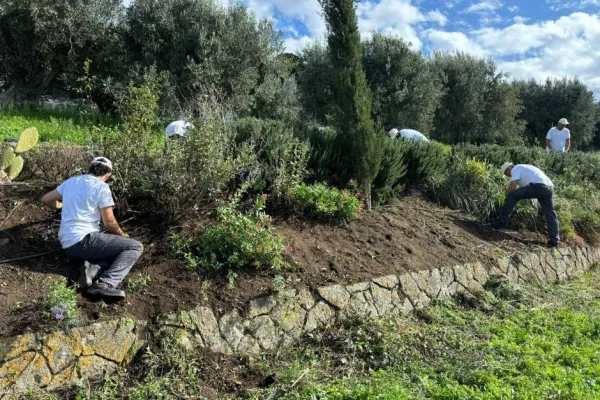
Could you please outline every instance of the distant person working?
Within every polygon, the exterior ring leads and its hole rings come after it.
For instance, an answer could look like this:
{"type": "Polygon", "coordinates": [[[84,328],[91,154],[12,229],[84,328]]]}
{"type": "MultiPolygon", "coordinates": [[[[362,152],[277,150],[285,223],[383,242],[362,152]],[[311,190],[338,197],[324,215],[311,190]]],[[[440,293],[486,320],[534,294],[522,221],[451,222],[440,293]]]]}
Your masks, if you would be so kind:
{"type": "Polygon", "coordinates": [[[571,143],[571,137],[570,130],[566,127],[569,123],[566,118],[561,118],[558,123],[557,126],[550,129],[546,137],[546,150],[548,153],[553,152],[566,152],[570,149],[571,143]]]}
{"type": "Polygon", "coordinates": [[[502,173],[506,176],[510,178],[510,184],[507,189],[505,203],[501,210],[500,216],[498,220],[492,222],[492,227],[496,229],[508,228],[510,217],[518,202],[525,199],[537,199],[546,218],[548,234],[548,247],[556,247],[559,243],[559,223],[555,209],[554,188],[553,182],[547,177],[545,173],[535,166],[524,164],[514,165],[510,163],[505,163],[501,168],[502,173]]]}
{"type": "Polygon", "coordinates": [[[412,129],[405,129],[399,130],[394,128],[389,132],[389,136],[393,139],[399,136],[401,138],[409,140],[418,141],[422,141],[429,142],[429,139],[422,133],[412,129]]]}
{"type": "Polygon", "coordinates": [[[189,131],[194,129],[194,125],[190,123],[183,120],[178,120],[169,124],[166,128],[166,135],[168,139],[177,139],[181,141],[183,140],[188,132],[189,131]]]}

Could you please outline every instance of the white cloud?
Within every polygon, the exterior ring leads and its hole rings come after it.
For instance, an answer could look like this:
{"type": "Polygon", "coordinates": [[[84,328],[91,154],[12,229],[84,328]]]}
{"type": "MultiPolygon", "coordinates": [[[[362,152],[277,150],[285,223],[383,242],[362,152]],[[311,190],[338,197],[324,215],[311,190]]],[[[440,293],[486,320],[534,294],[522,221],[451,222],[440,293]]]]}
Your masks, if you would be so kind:
{"type": "Polygon", "coordinates": [[[297,20],[304,25],[312,37],[317,37],[321,35],[325,32],[325,24],[321,15],[321,9],[318,0],[248,0],[247,6],[255,12],[258,18],[273,18],[276,12],[283,17],[297,20]]]}
{"type": "Polygon", "coordinates": [[[502,7],[503,3],[498,0],[484,0],[479,2],[471,4],[465,11],[467,13],[473,13],[484,14],[493,13],[502,7]]]}
{"type": "Polygon", "coordinates": [[[582,9],[586,7],[600,6],[600,0],[572,0],[568,1],[562,0],[546,0],[546,2],[550,7],[553,11],[559,11],[565,9],[582,9]]]}
{"type": "Polygon", "coordinates": [[[530,20],[529,18],[521,16],[515,16],[514,18],[513,16],[513,21],[517,24],[523,24],[530,20]]]}
{"type": "Polygon", "coordinates": [[[424,37],[431,43],[431,49],[446,51],[450,52],[457,51],[470,53],[476,55],[482,56],[486,55],[486,51],[482,47],[472,40],[463,32],[449,32],[430,29],[423,33],[424,37]]]}

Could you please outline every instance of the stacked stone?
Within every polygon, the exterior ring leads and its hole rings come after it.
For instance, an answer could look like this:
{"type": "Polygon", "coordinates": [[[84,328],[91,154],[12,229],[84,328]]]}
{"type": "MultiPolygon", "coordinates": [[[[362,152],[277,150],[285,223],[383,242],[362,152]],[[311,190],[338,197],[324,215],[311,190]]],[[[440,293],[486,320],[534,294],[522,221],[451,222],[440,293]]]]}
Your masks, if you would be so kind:
{"type": "MultiPolygon", "coordinates": [[[[331,325],[343,318],[381,319],[406,315],[413,310],[425,307],[434,300],[448,299],[460,292],[484,290],[484,286],[491,277],[498,276],[516,284],[533,283],[558,283],[582,274],[600,260],[600,248],[579,247],[572,249],[558,249],[498,258],[487,268],[480,262],[386,276],[359,283],[318,287],[314,293],[305,289],[286,291],[277,295],[265,296],[252,300],[244,313],[235,310],[219,315],[208,307],[200,306],[193,310],[174,313],[159,319],[158,334],[177,338],[180,345],[190,349],[203,347],[219,353],[256,355],[293,344],[300,336],[331,325]]],[[[75,329],[68,332],[57,332],[42,338],[32,334],[0,342],[0,395],[42,388],[49,390],[70,385],[81,377],[93,377],[128,361],[141,345],[145,323],[122,319],[75,329]]]]}

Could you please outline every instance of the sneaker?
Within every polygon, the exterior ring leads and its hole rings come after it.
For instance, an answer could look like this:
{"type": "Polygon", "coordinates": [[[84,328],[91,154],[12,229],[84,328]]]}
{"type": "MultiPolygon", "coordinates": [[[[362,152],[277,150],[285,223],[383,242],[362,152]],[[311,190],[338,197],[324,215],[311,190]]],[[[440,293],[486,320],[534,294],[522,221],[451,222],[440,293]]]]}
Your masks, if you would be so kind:
{"type": "Polygon", "coordinates": [[[126,296],[125,290],[117,289],[106,283],[102,282],[95,282],[87,289],[87,293],[91,295],[114,298],[119,299],[124,299],[126,296]]]}
{"type": "Polygon", "coordinates": [[[490,225],[493,229],[503,229],[507,228],[507,224],[502,223],[500,220],[495,220],[491,222],[490,225]]]}
{"type": "Polygon", "coordinates": [[[86,261],[85,261],[83,266],[81,267],[81,271],[80,276],[78,282],[80,289],[84,290],[92,286],[93,280],[95,277],[98,268],[94,265],[86,261]]]}

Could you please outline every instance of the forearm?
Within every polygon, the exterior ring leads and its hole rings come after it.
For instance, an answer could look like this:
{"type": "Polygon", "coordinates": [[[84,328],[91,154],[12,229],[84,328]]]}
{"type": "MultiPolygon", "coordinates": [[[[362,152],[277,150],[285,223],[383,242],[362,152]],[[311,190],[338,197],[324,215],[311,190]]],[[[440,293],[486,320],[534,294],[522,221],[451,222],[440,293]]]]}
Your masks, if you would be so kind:
{"type": "Polygon", "coordinates": [[[104,224],[108,232],[119,236],[123,236],[124,232],[123,232],[115,218],[113,220],[105,222],[104,224]]]}
{"type": "Polygon", "coordinates": [[[54,210],[58,209],[62,207],[62,203],[60,201],[56,200],[51,200],[53,201],[45,201],[43,202],[44,206],[52,210],[54,210]]]}
{"type": "Polygon", "coordinates": [[[546,145],[548,149],[552,150],[553,148],[552,144],[550,140],[546,140],[546,145]]]}

